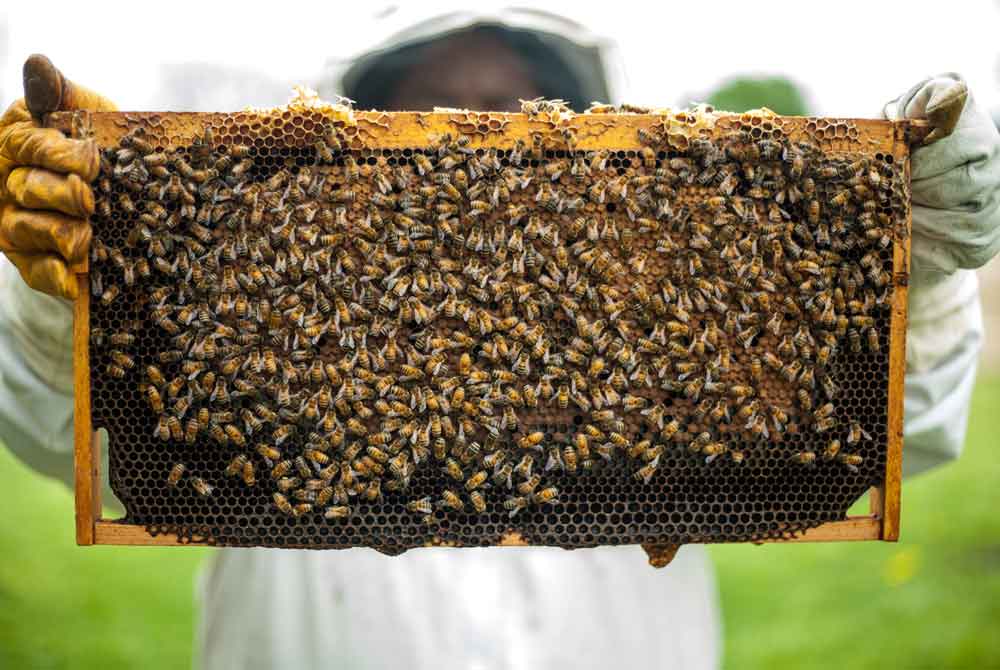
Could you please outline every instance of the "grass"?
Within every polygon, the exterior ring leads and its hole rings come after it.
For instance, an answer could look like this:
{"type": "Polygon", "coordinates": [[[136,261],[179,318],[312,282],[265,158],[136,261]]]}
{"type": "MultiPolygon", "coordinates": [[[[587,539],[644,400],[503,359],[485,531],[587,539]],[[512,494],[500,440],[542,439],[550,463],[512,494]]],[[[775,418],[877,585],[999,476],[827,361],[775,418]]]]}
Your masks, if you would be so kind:
{"type": "Polygon", "coordinates": [[[0,497],[7,512],[0,517],[0,668],[72,668],[76,669],[147,668],[182,668],[190,666],[194,613],[194,572],[209,550],[197,548],[176,549],[150,548],[76,547],[72,495],[63,485],[34,474],[0,446],[0,497]]]}
{"type": "MultiPolygon", "coordinates": [[[[995,511],[1000,471],[995,435],[1000,433],[1000,378],[983,379],[977,387],[966,453],[958,462],[905,484],[901,543],[714,547],[712,552],[718,566],[725,630],[727,669],[891,668],[895,669],[1000,668],[1000,518],[995,511]]],[[[35,475],[0,448],[0,491],[8,513],[0,517],[0,668],[180,668],[189,666],[193,631],[193,577],[208,549],[78,548],[73,543],[72,499],[66,488],[35,475]]]]}
{"type": "Polygon", "coordinates": [[[900,543],[826,544],[786,546],[721,546],[711,549],[718,568],[724,621],[726,667],[735,669],[890,668],[900,669],[1000,668],[1000,517],[997,513],[1000,455],[997,439],[1000,429],[1000,378],[982,379],[976,390],[965,453],[958,461],[904,483],[900,543]]]}

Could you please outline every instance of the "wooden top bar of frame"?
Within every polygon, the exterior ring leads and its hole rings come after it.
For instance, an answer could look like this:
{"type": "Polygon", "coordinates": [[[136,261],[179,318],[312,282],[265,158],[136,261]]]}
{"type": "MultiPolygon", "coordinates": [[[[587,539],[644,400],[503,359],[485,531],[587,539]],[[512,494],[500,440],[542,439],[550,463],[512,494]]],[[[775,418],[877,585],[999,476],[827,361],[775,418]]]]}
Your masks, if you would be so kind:
{"type": "MultiPolygon", "coordinates": [[[[903,158],[908,154],[908,145],[926,135],[927,124],[919,121],[891,121],[871,119],[837,119],[818,117],[787,117],[754,113],[695,115],[690,113],[667,111],[649,114],[569,114],[556,120],[548,116],[531,116],[521,113],[482,113],[459,110],[427,112],[345,112],[308,108],[297,110],[250,111],[227,113],[152,112],[61,112],[50,115],[48,125],[71,132],[84,127],[101,146],[113,146],[131,130],[141,127],[159,140],[166,150],[202,137],[207,127],[226,124],[248,137],[266,134],[269,128],[297,117],[303,120],[302,131],[303,145],[311,142],[305,138],[315,133],[316,124],[338,121],[357,129],[349,149],[400,149],[427,146],[429,139],[448,133],[468,135],[472,148],[512,147],[519,139],[530,146],[535,134],[551,134],[553,130],[572,129],[577,150],[635,150],[643,147],[638,130],[656,130],[681,143],[683,137],[694,138],[704,131],[711,137],[735,129],[737,123],[772,128],[777,127],[793,141],[808,139],[819,143],[827,153],[853,152],[890,154],[903,158]]],[[[565,149],[565,145],[547,141],[546,149],[565,149]]]]}

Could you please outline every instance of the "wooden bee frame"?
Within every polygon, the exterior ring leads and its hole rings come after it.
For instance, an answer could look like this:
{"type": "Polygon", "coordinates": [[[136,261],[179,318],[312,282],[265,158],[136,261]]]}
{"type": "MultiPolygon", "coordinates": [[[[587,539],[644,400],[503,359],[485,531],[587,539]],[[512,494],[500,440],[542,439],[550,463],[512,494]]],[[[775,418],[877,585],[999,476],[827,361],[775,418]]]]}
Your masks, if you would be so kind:
{"type": "MultiPolygon", "coordinates": [[[[786,541],[824,542],[829,541],[898,540],[900,527],[900,493],[903,434],[903,393],[909,264],[909,236],[894,243],[889,355],[888,450],[883,482],[870,490],[869,512],[816,526],[786,541]]],[[[80,292],[74,308],[76,540],[78,544],[141,545],[173,546],[202,543],[201,537],[180,538],[168,533],[152,535],[145,527],[102,517],[101,496],[100,442],[91,422],[91,372],[89,356],[90,299],[87,261],[75,267],[80,292]]],[[[401,148],[423,144],[434,134],[463,132],[472,137],[472,147],[509,147],[518,139],[531,143],[533,133],[553,122],[520,114],[476,114],[463,111],[442,111],[431,113],[353,112],[359,131],[351,148],[401,148]]],[[[903,166],[908,183],[910,145],[926,133],[926,124],[859,119],[849,120],[779,117],[788,137],[816,137],[817,129],[830,128],[824,142],[825,151],[857,151],[890,155],[903,166]],[[849,135],[835,128],[851,128],[849,135]]],[[[75,113],[51,114],[49,125],[78,134],[83,127],[102,147],[113,146],[131,129],[142,125],[168,148],[197,137],[214,115],[186,113],[75,113]]],[[[572,116],[579,150],[631,150],[642,148],[636,132],[643,128],[684,128],[693,118],[683,113],[649,114],[584,114],[572,116]]],[[[666,564],[676,549],[668,545],[645,545],[654,564],[666,564]]],[[[258,118],[283,112],[238,113],[252,133],[258,118]]],[[[504,534],[500,546],[522,546],[529,543],[517,532],[504,534]]],[[[766,123],[771,117],[764,115],[732,116],[745,122],[766,123]]]]}

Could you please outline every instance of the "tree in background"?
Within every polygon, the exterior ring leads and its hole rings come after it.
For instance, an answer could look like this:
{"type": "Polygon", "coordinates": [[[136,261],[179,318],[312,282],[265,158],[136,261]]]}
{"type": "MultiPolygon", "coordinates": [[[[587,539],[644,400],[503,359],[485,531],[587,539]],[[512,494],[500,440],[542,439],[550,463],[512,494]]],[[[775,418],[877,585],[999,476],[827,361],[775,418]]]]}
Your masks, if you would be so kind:
{"type": "Polygon", "coordinates": [[[805,116],[809,114],[809,107],[799,87],[787,78],[779,76],[775,77],[735,77],[727,81],[708,95],[706,101],[718,110],[736,112],[765,107],[781,115],[805,116]]]}

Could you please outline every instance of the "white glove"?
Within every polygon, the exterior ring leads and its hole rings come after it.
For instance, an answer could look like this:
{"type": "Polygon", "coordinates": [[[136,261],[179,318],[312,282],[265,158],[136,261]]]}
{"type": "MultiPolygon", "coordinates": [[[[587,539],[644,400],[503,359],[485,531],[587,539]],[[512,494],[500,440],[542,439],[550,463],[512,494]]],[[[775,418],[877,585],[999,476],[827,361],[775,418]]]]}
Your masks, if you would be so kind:
{"type": "Polygon", "coordinates": [[[1000,136],[990,116],[976,104],[964,81],[958,74],[949,73],[925,80],[885,107],[884,112],[887,118],[929,119],[933,128],[924,145],[914,148],[911,161],[913,212],[912,270],[915,281],[938,280],[960,268],[972,269],[982,266],[1000,250],[1000,136]]]}
{"type": "Polygon", "coordinates": [[[911,159],[912,193],[912,234],[904,430],[904,473],[912,474],[958,456],[963,446],[978,357],[984,335],[976,277],[972,269],[982,266],[1000,250],[1000,137],[990,117],[977,106],[962,77],[948,73],[922,81],[899,98],[883,107],[886,118],[928,119],[933,127],[923,146],[914,148],[911,159]]]}

